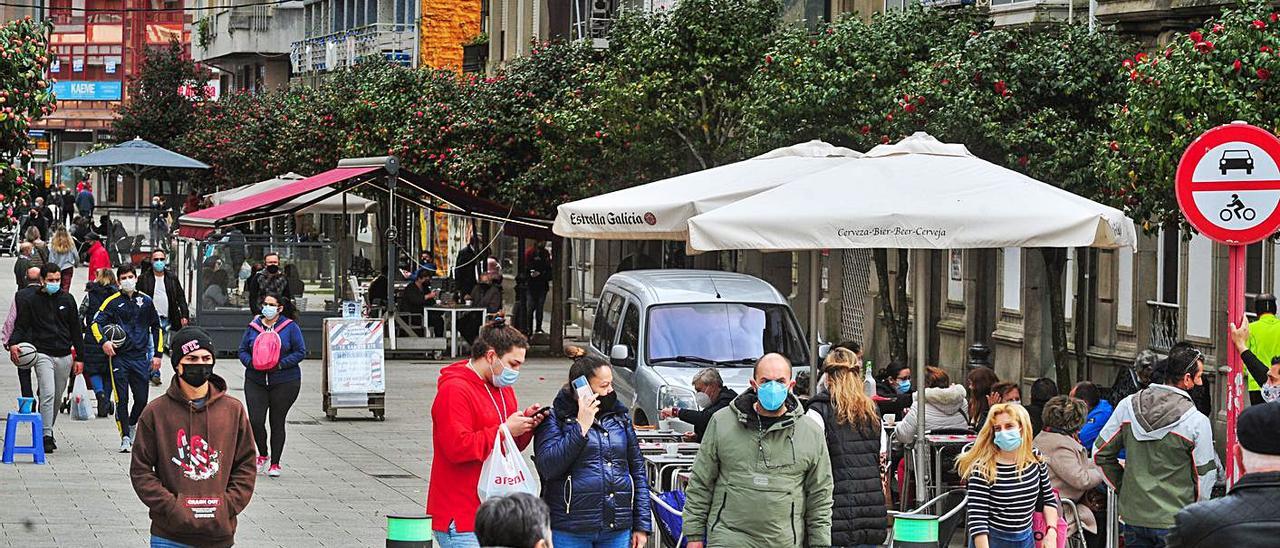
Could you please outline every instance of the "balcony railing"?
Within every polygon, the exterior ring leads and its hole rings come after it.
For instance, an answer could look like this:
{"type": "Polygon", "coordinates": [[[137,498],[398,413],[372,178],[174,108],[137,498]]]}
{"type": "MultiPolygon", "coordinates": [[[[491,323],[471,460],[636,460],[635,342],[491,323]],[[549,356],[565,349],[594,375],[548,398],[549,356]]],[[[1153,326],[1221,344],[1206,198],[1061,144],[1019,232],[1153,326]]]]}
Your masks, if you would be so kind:
{"type": "Polygon", "coordinates": [[[1150,310],[1150,340],[1149,347],[1155,352],[1167,353],[1180,338],[1179,321],[1179,305],[1155,301],[1148,301],[1147,304],[1150,310]]]}
{"type": "Polygon", "coordinates": [[[417,63],[414,54],[418,31],[413,25],[378,23],[292,43],[291,59],[295,73],[310,73],[331,71],[339,68],[351,66],[360,61],[372,58],[383,58],[409,67],[417,63]]]}

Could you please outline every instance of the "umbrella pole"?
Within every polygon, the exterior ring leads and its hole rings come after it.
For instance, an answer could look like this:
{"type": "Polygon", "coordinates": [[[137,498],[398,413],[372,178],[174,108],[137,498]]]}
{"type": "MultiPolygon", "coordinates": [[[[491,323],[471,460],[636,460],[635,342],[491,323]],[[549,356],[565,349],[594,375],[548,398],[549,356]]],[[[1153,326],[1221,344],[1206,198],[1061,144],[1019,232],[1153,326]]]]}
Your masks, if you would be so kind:
{"type": "MultiPolygon", "coordinates": [[[[927,336],[926,325],[928,313],[927,308],[928,274],[924,266],[925,250],[911,250],[914,254],[911,269],[915,276],[915,288],[913,294],[913,312],[912,325],[914,329],[916,347],[915,351],[917,398],[918,402],[913,464],[916,488],[917,505],[928,500],[928,491],[925,479],[927,467],[926,460],[929,454],[925,443],[926,423],[926,403],[925,398],[926,384],[926,372],[927,336]]],[[[905,249],[898,252],[907,252],[905,249]]]]}
{"type": "Polygon", "coordinates": [[[809,335],[808,339],[809,353],[812,364],[810,371],[810,397],[816,395],[821,371],[819,366],[821,362],[818,356],[820,340],[819,325],[820,313],[819,309],[820,277],[820,266],[819,251],[813,250],[808,253],[808,283],[809,287],[808,296],[808,309],[809,335]]]}

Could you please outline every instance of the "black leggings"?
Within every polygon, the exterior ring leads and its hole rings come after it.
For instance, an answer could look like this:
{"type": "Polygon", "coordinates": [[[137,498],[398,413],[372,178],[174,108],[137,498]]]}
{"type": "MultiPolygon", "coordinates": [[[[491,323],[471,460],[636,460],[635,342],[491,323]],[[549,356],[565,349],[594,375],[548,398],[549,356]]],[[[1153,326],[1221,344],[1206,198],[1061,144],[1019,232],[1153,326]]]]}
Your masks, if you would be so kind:
{"type": "Polygon", "coordinates": [[[279,464],[286,439],[285,429],[287,414],[299,395],[301,384],[301,380],[280,384],[265,386],[245,380],[245,399],[257,449],[260,456],[269,456],[272,464],[279,464]],[[270,452],[267,451],[267,428],[268,410],[270,414],[270,452]]]}
{"type": "Polygon", "coordinates": [[[20,393],[22,397],[30,398],[35,396],[34,395],[32,384],[32,370],[31,366],[26,368],[17,368],[19,381],[20,393]]]}

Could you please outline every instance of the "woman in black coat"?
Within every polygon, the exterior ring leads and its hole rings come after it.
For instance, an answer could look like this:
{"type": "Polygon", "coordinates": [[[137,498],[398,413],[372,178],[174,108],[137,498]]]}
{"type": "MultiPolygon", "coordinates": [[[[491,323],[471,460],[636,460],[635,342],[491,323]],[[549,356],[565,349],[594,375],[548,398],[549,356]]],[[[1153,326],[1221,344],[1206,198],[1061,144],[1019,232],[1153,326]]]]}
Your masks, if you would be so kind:
{"type": "Polygon", "coordinates": [[[830,455],[834,485],[831,533],[832,548],[883,545],[887,535],[887,511],[881,473],[882,448],[880,419],[875,405],[865,392],[862,364],[852,352],[838,348],[829,353],[824,363],[826,383],[811,400],[807,415],[823,426],[830,455]]]}

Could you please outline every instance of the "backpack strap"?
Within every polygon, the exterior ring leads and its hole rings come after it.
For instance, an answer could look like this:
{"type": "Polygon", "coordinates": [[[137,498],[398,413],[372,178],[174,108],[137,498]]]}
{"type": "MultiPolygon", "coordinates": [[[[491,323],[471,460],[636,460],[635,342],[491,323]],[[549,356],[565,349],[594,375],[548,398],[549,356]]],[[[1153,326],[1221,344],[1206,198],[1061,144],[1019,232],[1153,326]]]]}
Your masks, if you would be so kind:
{"type": "Polygon", "coordinates": [[[277,325],[274,330],[275,331],[279,332],[282,330],[292,322],[292,320],[288,318],[283,318],[277,325]]]}
{"type": "Polygon", "coordinates": [[[265,332],[265,328],[256,320],[251,320],[250,324],[249,324],[251,328],[255,329],[259,333],[265,332]]]}

